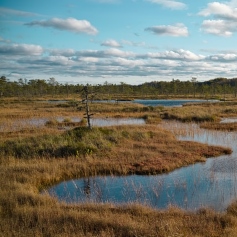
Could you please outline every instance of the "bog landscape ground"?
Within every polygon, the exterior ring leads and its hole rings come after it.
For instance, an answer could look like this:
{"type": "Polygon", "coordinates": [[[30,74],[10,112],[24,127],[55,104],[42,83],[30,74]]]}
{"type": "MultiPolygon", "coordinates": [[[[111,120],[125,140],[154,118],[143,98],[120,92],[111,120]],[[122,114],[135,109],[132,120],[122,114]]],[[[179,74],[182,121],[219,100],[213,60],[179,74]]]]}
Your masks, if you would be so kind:
{"type": "Polygon", "coordinates": [[[170,132],[157,125],[161,123],[163,119],[176,120],[184,123],[193,122],[206,129],[220,129],[227,132],[237,131],[237,123],[219,124],[222,118],[237,117],[237,102],[233,99],[224,102],[193,104],[180,107],[154,107],[131,103],[89,103],[89,108],[94,118],[143,118],[146,123],[142,125],[128,125],[88,128],[85,116],[85,104],[75,105],[75,98],[52,98],[58,103],[49,103],[50,98],[43,97],[34,99],[24,98],[2,98],[0,110],[0,203],[0,236],[128,236],[237,236],[237,202],[232,202],[224,213],[219,213],[210,209],[204,208],[194,212],[182,210],[174,206],[170,206],[167,210],[158,210],[146,205],[134,203],[118,206],[112,203],[94,203],[72,204],[61,202],[54,197],[39,193],[44,189],[66,180],[99,175],[126,175],[130,174],[145,175],[152,175],[170,172],[178,168],[199,162],[204,162],[210,157],[215,157],[232,152],[230,148],[219,146],[212,146],[201,143],[179,140],[170,132]],[[73,121],[74,117],[81,118],[79,122],[73,121]],[[45,123],[39,123],[43,118],[45,123]]]}

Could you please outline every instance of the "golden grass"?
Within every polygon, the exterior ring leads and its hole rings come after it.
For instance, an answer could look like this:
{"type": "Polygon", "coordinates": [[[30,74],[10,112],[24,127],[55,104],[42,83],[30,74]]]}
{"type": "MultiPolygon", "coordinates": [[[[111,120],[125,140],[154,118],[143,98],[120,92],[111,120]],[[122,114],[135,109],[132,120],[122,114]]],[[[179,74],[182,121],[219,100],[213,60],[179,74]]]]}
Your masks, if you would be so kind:
{"type": "Polygon", "coordinates": [[[199,126],[202,128],[216,130],[229,131],[229,132],[233,131],[237,131],[237,123],[235,122],[233,123],[204,123],[199,126]]]}
{"type": "Polygon", "coordinates": [[[166,119],[171,119],[178,120],[184,122],[192,122],[190,121],[199,122],[219,122],[221,118],[226,117],[233,117],[237,115],[237,102],[220,102],[218,103],[214,103],[196,104],[192,104],[184,106],[180,108],[173,108],[167,109],[162,113],[162,117],[166,119]]]}
{"type": "MultiPolygon", "coordinates": [[[[94,128],[89,133],[82,129],[83,135],[78,137],[80,129],[68,132],[46,127],[25,129],[17,131],[6,130],[0,134],[4,137],[0,141],[1,145],[11,142],[11,144],[21,144],[23,148],[33,139],[35,144],[39,146],[43,142],[43,138],[56,139],[54,150],[45,150],[45,156],[38,152],[38,147],[29,147],[31,152],[25,157],[24,148],[22,155],[17,157],[7,150],[0,157],[0,236],[8,237],[13,236],[113,236],[146,236],[150,237],[161,236],[192,236],[196,237],[205,236],[236,236],[237,230],[237,207],[235,203],[229,207],[227,213],[221,214],[205,209],[194,213],[185,211],[172,207],[164,211],[158,211],[146,206],[131,204],[133,205],[116,206],[112,204],[85,204],[71,205],[59,202],[53,197],[39,194],[39,190],[45,187],[68,179],[100,174],[124,174],[135,173],[150,174],[164,172],[199,161],[204,161],[207,157],[224,153],[229,153],[230,149],[204,145],[192,142],[177,141],[172,134],[153,125],[145,126],[127,126],[104,128],[94,128]],[[85,149],[78,153],[68,153],[62,157],[56,153],[65,140],[71,144],[81,144],[85,149]]],[[[71,108],[56,107],[44,105],[37,106],[29,103],[29,105],[19,105],[17,114],[15,118],[15,105],[8,109],[6,113],[12,115],[12,120],[18,119],[22,116],[27,117],[35,116],[28,108],[36,106],[38,112],[37,116],[57,116],[61,114],[71,115],[77,113],[71,108]],[[23,113],[20,108],[26,108],[23,113]],[[46,106],[48,111],[43,110],[46,106]]],[[[0,112],[0,121],[8,117],[0,112]]],[[[136,115],[140,115],[144,112],[138,111],[136,115]]],[[[16,148],[16,152],[22,152],[16,148]]]]}

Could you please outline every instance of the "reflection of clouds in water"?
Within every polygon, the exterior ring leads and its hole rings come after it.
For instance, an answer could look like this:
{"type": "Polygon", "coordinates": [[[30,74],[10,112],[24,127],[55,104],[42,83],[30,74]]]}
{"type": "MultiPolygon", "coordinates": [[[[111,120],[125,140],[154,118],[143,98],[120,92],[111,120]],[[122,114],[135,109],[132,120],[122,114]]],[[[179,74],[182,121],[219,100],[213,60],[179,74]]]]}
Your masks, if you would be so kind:
{"type": "Polygon", "coordinates": [[[195,103],[193,104],[200,103],[211,103],[220,102],[217,100],[201,100],[195,99],[197,100],[186,100],[188,99],[178,100],[179,99],[175,100],[141,100],[137,99],[132,102],[142,104],[148,106],[156,106],[173,107],[181,107],[186,104],[190,104],[195,103]]]}

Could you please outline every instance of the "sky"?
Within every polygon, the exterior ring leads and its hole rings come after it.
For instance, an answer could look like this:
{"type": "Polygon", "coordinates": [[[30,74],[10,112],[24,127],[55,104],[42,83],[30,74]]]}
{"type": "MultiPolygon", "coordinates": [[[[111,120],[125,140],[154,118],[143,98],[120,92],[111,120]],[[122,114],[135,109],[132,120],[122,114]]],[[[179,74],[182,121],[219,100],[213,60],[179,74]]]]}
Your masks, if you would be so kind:
{"type": "Polygon", "coordinates": [[[55,78],[59,83],[78,84],[102,84],[107,83],[116,84],[125,83],[135,85],[153,81],[190,80],[194,77],[199,81],[205,81],[220,77],[232,78],[237,77],[237,0],[221,1],[197,0],[81,0],[43,0],[39,1],[27,0],[0,0],[0,76],[5,76],[12,81],[16,81],[21,78],[26,80],[55,78]]]}

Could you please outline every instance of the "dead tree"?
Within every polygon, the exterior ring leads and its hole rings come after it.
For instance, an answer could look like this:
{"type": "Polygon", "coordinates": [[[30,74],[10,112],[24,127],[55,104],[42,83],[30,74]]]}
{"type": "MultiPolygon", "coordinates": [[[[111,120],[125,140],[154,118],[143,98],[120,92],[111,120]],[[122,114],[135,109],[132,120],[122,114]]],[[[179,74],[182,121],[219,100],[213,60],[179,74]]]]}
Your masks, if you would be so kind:
{"type": "Polygon", "coordinates": [[[86,119],[87,119],[87,124],[89,129],[91,129],[92,128],[91,123],[91,116],[93,116],[93,114],[90,114],[89,105],[89,95],[92,93],[89,93],[88,86],[84,86],[82,90],[84,95],[84,99],[82,100],[82,104],[84,101],[85,105],[86,113],[84,114],[86,119]]]}

